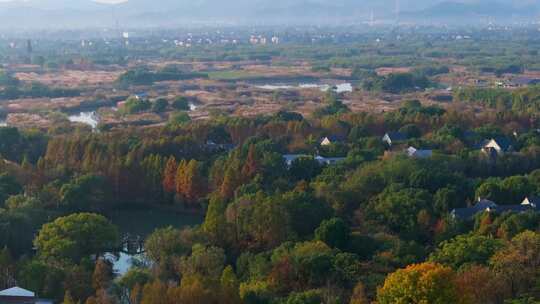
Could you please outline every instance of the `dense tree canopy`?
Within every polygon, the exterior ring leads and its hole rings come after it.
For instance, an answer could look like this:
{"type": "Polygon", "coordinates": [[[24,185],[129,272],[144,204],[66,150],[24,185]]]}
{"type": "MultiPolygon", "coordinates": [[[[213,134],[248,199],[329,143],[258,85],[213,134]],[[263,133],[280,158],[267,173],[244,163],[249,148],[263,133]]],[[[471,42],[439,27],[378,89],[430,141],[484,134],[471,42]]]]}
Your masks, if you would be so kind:
{"type": "Polygon", "coordinates": [[[88,257],[97,257],[108,251],[113,250],[118,246],[118,232],[114,226],[104,217],[99,215],[87,213],[81,213],[59,218],[51,223],[44,225],[40,231],[34,242],[40,257],[46,260],[54,260],[59,261],[66,260],[79,261],[83,258],[88,257]]]}

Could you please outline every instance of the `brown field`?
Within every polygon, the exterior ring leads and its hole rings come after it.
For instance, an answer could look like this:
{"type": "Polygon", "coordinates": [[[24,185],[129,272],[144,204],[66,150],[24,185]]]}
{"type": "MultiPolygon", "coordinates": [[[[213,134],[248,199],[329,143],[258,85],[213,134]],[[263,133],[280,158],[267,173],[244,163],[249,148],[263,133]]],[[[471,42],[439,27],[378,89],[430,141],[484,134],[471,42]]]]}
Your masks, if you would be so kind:
{"type": "MultiPolygon", "coordinates": [[[[160,82],[150,86],[139,86],[124,90],[115,89],[112,84],[124,70],[115,67],[108,70],[97,68],[82,71],[73,69],[46,71],[34,66],[17,67],[16,77],[25,82],[40,82],[53,87],[81,88],[84,95],[80,97],[51,99],[47,98],[23,99],[4,101],[1,105],[9,115],[8,122],[19,126],[36,127],[65,122],[57,116],[51,118],[50,112],[72,111],[80,108],[83,101],[95,100],[103,97],[128,96],[145,91],[151,100],[160,97],[172,100],[178,96],[185,96],[197,101],[197,108],[189,112],[192,119],[208,119],[212,114],[219,113],[242,116],[268,115],[283,110],[298,112],[308,117],[317,109],[324,106],[323,101],[324,92],[317,88],[267,90],[259,88],[247,81],[252,77],[263,77],[268,79],[269,84],[283,80],[307,77],[318,79],[323,83],[335,85],[346,81],[340,80],[350,76],[351,69],[334,68],[329,72],[315,72],[307,62],[298,62],[284,66],[278,59],[274,64],[264,64],[252,61],[234,62],[194,62],[172,61],[150,61],[145,64],[157,69],[173,64],[190,71],[215,71],[215,76],[210,79],[201,79],[160,82]]],[[[443,89],[399,95],[366,92],[359,90],[342,94],[342,101],[353,111],[364,111],[376,113],[386,112],[399,108],[402,100],[417,99],[426,104],[433,104],[435,97],[452,95],[449,91],[443,89]]],[[[437,82],[453,87],[478,85],[480,80],[482,84],[491,85],[500,81],[508,81],[508,74],[498,78],[490,74],[480,74],[458,65],[451,65],[451,73],[434,77],[437,82]]],[[[135,125],[140,126],[161,126],[168,120],[168,114],[144,113],[126,116],[109,108],[100,108],[99,113],[101,122],[111,126],[135,125]]],[[[384,67],[376,70],[379,75],[410,72],[412,67],[384,67]]],[[[540,72],[528,72],[524,74],[530,77],[540,77],[540,72]]],[[[443,107],[449,107],[451,103],[437,103],[443,107]]],[[[128,65],[133,68],[139,62],[133,62],[128,65]]]]}
{"type": "Polygon", "coordinates": [[[30,73],[16,73],[15,76],[25,82],[39,82],[48,85],[48,86],[73,88],[83,86],[111,85],[115,81],[122,72],[122,71],[111,72],[109,71],[89,71],[67,70],[55,72],[43,73],[28,72],[30,73]]]}

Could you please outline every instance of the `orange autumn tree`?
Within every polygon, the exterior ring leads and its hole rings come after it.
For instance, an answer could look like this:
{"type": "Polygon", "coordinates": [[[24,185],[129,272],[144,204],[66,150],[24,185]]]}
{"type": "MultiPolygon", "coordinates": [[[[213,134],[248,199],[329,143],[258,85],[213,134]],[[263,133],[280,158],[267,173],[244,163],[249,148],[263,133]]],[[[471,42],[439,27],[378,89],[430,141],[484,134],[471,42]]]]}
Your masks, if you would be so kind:
{"type": "Polygon", "coordinates": [[[402,269],[388,275],[383,286],[377,290],[377,304],[436,304],[459,303],[464,303],[459,294],[455,281],[456,276],[454,272],[451,268],[435,263],[424,263],[420,264],[414,264],[402,269]]]}
{"type": "Polygon", "coordinates": [[[187,203],[192,204],[196,203],[198,200],[204,196],[206,187],[206,181],[202,173],[202,167],[201,163],[195,160],[191,160],[189,163],[185,162],[181,163],[178,171],[180,175],[176,177],[180,179],[177,184],[177,193],[182,196],[182,198],[186,200],[187,203]]]}
{"type": "Polygon", "coordinates": [[[164,192],[167,193],[174,193],[176,190],[176,177],[177,173],[178,165],[175,158],[172,155],[167,161],[164,172],[163,177],[163,181],[162,183],[164,192]]]}

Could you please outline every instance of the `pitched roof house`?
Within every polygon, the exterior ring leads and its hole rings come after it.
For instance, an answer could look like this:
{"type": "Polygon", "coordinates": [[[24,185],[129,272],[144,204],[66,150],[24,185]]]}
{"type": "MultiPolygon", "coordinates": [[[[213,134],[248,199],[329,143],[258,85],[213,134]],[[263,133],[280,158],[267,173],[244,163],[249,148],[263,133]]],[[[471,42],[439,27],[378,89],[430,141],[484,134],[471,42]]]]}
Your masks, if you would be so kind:
{"type": "Polygon", "coordinates": [[[451,214],[453,218],[463,219],[467,219],[471,218],[478,213],[479,213],[492,210],[497,207],[497,204],[492,201],[483,199],[480,199],[474,206],[466,208],[457,208],[453,210],[452,210],[451,214]]]}
{"type": "Polygon", "coordinates": [[[412,146],[405,150],[405,152],[409,157],[423,159],[432,157],[433,153],[433,151],[431,150],[427,150],[417,149],[412,146]]]}
{"type": "Polygon", "coordinates": [[[476,215],[476,214],[484,212],[492,212],[503,213],[507,212],[520,213],[531,211],[536,212],[540,212],[540,208],[536,204],[534,199],[525,199],[523,203],[519,205],[498,205],[490,200],[481,199],[477,204],[472,207],[466,208],[459,208],[452,210],[451,215],[454,219],[468,220],[476,215]]]}
{"type": "Polygon", "coordinates": [[[340,143],[344,141],[344,138],[339,136],[331,135],[333,136],[327,136],[322,138],[320,144],[322,146],[328,146],[333,144],[340,143]]]}
{"type": "Polygon", "coordinates": [[[408,139],[408,137],[404,134],[400,132],[388,132],[383,136],[382,141],[388,145],[389,146],[391,146],[397,142],[404,141],[408,139]]]}
{"type": "Polygon", "coordinates": [[[527,206],[531,206],[529,207],[535,208],[540,210],[540,197],[527,197],[523,200],[522,205],[527,206]]]}
{"type": "Polygon", "coordinates": [[[509,139],[502,137],[496,137],[498,138],[493,138],[485,141],[482,145],[482,151],[487,154],[490,155],[503,155],[504,153],[511,152],[514,150],[511,142],[509,139]]]}

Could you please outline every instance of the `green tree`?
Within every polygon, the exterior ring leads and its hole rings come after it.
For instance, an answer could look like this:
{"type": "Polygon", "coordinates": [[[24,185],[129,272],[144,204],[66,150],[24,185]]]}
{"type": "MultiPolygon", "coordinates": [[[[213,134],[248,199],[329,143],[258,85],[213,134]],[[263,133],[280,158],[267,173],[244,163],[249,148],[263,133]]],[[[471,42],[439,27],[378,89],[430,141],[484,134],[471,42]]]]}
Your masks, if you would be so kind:
{"type": "Polygon", "coordinates": [[[348,225],[340,218],[333,218],[328,220],[323,221],[319,227],[315,231],[315,235],[316,239],[324,242],[330,246],[342,249],[346,247],[348,243],[350,236],[350,229],[348,225]]]}
{"type": "Polygon", "coordinates": [[[424,210],[428,210],[431,197],[427,190],[408,188],[396,191],[393,187],[389,187],[371,203],[375,213],[375,217],[381,224],[385,225],[395,232],[405,237],[412,238],[418,238],[424,230],[420,231],[419,214],[424,210]]]}
{"type": "Polygon", "coordinates": [[[146,239],[145,244],[146,255],[154,262],[161,263],[162,261],[174,256],[182,256],[190,251],[190,246],[185,241],[181,231],[172,227],[166,227],[168,228],[157,229],[146,239]]]}
{"type": "Polygon", "coordinates": [[[286,300],[284,303],[287,304],[316,304],[323,303],[323,299],[322,292],[319,290],[308,290],[310,291],[292,293],[286,300]]]}
{"type": "Polygon", "coordinates": [[[499,202],[502,204],[517,204],[523,201],[523,199],[529,195],[534,194],[534,186],[530,183],[528,178],[523,176],[514,176],[506,178],[502,181],[501,186],[502,190],[505,194],[504,201],[506,202],[499,202]]]}
{"type": "Polygon", "coordinates": [[[476,191],[476,197],[478,198],[490,200],[494,201],[498,201],[505,196],[498,180],[494,179],[491,179],[487,180],[478,187],[476,191]]]}
{"type": "Polygon", "coordinates": [[[141,99],[133,97],[131,97],[126,100],[121,109],[121,113],[128,114],[135,114],[146,111],[150,109],[152,105],[151,104],[148,100],[141,99]]]}
{"type": "Polygon", "coordinates": [[[468,264],[486,264],[489,260],[497,251],[503,247],[503,243],[499,240],[484,236],[471,234],[469,235],[460,235],[451,240],[441,243],[437,249],[431,255],[429,259],[432,261],[453,267],[455,269],[468,264]]]}
{"type": "Polygon", "coordinates": [[[304,180],[308,181],[318,175],[322,172],[322,167],[319,162],[312,157],[301,157],[294,160],[291,165],[289,169],[289,173],[293,180],[297,181],[304,180]]]}
{"type": "Polygon", "coordinates": [[[210,280],[219,281],[225,267],[225,262],[226,258],[223,249],[211,246],[206,246],[199,244],[195,244],[192,249],[192,254],[188,257],[182,257],[180,261],[179,268],[180,271],[183,276],[200,276],[210,280]]]}
{"type": "MultiPolygon", "coordinates": [[[[22,188],[20,184],[16,181],[14,177],[11,176],[6,173],[2,173],[4,174],[0,174],[0,206],[2,206],[4,202],[9,196],[19,194],[22,190],[22,188]]],[[[0,161],[2,161],[1,158],[0,161]]]]}
{"type": "Polygon", "coordinates": [[[60,195],[62,204],[77,211],[92,210],[100,210],[104,208],[103,204],[111,200],[112,196],[112,192],[108,181],[104,177],[91,174],[87,174],[77,178],[70,183],[64,184],[60,190],[60,195]]]}
{"type": "Polygon", "coordinates": [[[24,263],[20,266],[17,283],[37,293],[42,297],[56,299],[61,299],[64,295],[65,287],[63,283],[66,276],[65,271],[57,267],[51,265],[51,263],[46,262],[36,259],[24,263]]]}
{"type": "Polygon", "coordinates": [[[165,112],[169,104],[167,100],[164,98],[159,98],[153,102],[152,105],[152,111],[156,113],[161,113],[165,112]]]}
{"type": "Polygon", "coordinates": [[[77,263],[84,257],[99,257],[104,253],[115,249],[118,244],[119,236],[117,228],[104,217],[100,215],[88,213],[79,213],[56,219],[55,221],[44,225],[40,231],[34,242],[40,257],[47,260],[65,261],[69,261],[77,263]]]}
{"type": "Polygon", "coordinates": [[[226,219],[225,216],[226,206],[226,202],[218,195],[212,195],[210,199],[204,222],[202,228],[210,237],[214,242],[214,243],[225,242],[229,235],[225,232],[228,232],[226,219]]]}
{"type": "Polygon", "coordinates": [[[438,190],[437,191],[434,196],[434,209],[438,215],[442,216],[446,214],[451,210],[458,207],[461,201],[461,197],[458,192],[454,187],[446,187],[438,190]]]}
{"type": "Polygon", "coordinates": [[[173,108],[178,111],[189,111],[190,109],[189,101],[188,101],[187,97],[181,96],[179,96],[173,100],[172,105],[173,108]]]}
{"type": "Polygon", "coordinates": [[[0,288],[8,289],[12,283],[15,279],[16,266],[12,256],[7,247],[3,247],[5,248],[0,251],[0,288]]]}
{"type": "Polygon", "coordinates": [[[231,266],[227,266],[223,271],[220,281],[221,283],[221,290],[220,303],[227,304],[235,304],[241,302],[239,294],[239,282],[233,269],[231,266]]]}
{"type": "Polygon", "coordinates": [[[183,125],[187,123],[191,122],[191,118],[188,113],[179,111],[172,113],[169,118],[168,124],[172,126],[178,126],[183,125]]]}
{"type": "Polygon", "coordinates": [[[315,229],[320,226],[322,221],[331,217],[333,211],[329,205],[321,199],[309,192],[296,190],[283,194],[280,199],[280,203],[286,208],[290,218],[291,227],[296,234],[301,237],[312,235],[315,229]]]}
{"type": "Polygon", "coordinates": [[[177,259],[189,252],[192,245],[191,240],[185,232],[171,227],[159,229],[155,231],[146,239],[145,244],[146,254],[151,261],[155,263],[154,269],[157,270],[157,273],[160,278],[167,279],[176,278],[175,265],[177,259]]]}

